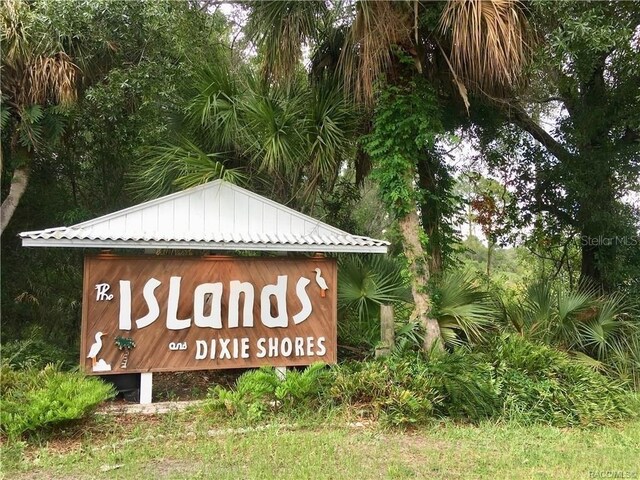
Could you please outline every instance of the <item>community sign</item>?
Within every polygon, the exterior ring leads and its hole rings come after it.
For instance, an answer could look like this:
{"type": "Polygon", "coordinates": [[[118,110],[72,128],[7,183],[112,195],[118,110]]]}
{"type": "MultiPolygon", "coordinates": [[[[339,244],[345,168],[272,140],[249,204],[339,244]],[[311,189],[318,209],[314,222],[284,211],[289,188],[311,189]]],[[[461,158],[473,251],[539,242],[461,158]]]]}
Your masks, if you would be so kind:
{"type": "Polygon", "coordinates": [[[285,366],[307,365],[316,362],[335,363],[337,346],[337,270],[335,260],[326,258],[305,258],[196,256],[117,256],[109,254],[85,257],[81,353],[81,364],[88,374],[108,374],[258,367],[262,365],[285,366]]]}

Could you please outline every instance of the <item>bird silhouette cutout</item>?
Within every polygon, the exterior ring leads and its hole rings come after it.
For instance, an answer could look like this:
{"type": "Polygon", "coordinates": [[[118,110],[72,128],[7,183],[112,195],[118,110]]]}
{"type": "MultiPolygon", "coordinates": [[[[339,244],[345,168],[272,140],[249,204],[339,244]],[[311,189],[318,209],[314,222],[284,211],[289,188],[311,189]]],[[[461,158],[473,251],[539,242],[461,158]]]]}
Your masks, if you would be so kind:
{"type": "Polygon", "coordinates": [[[314,270],[316,274],[315,279],[316,282],[321,289],[321,296],[322,298],[326,297],[326,290],[328,290],[328,286],[325,280],[321,275],[321,269],[319,268],[315,268],[314,270]]]}
{"type": "Polygon", "coordinates": [[[101,337],[106,334],[100,331],[95,334],[95,341],[92,345],[86,358],[92,358],[92,367],[96,367],[96,362],[97,356],[102,347],[102,342],[101,337]]]}

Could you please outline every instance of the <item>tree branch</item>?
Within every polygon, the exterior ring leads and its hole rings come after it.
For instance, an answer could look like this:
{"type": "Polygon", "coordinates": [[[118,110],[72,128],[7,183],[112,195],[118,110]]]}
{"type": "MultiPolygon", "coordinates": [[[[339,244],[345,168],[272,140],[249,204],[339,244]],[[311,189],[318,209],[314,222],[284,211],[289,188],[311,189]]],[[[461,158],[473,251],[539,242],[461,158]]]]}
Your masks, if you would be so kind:
{"type": "Polygon", "coordinates": [[[507,119],[527,132],[535,139],[539,142],[553,155],[560,161],[564,161],[573,157],[570,151],[557,141],[529,116],[521,106],[517,105],[516,106],[503,104],[499,106],[507,119]]]}

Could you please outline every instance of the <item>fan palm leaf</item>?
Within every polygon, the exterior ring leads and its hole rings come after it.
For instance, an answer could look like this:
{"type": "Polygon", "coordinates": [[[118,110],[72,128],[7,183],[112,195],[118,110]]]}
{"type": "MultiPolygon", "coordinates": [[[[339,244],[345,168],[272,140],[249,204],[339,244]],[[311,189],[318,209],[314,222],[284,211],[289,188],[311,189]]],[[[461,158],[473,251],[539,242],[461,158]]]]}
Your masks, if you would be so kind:
{"type": "Polygon", "coordinates": [[[571,348],[575,346],[576,340],[579,334],[579,320],[589,315],[594,306],[595,292],[591,289],[583,289],[581,290],[560,290],[557,295],[556,306],[552,317],[555,321],[548,326],[552,331],[552,335],[566,347],[571,348]]]}
{"type": "Polygon", "coordinates": [[[579,342],[582,347],[593,351],[596,359],[603,359],[607,357],[610,352],[621,346],[624,342],[623,338],[625,333],[629,333],[634,330],[634,326],[625,320],[625,315],[628,308],[625,297],[621,294],[617,293],[609,296],[598,299],[596,306],[597,313],[586,322],[582,322],[579,326],[579,342]]]}
{"type": "MultiPolygon", "coordinates": [[[[466,340],[476,341],[480,340],[485,332],[490,329],[498,315],[498,312],[487,293],[478,286],[470,274],[460,271],[447,272],[440,281],[436,290],[433,314],[438,321],[441,329],[455,333],[459,344],[463,340],[459,334],[463,333],[466,340]]],[[[449,343],[443,334],[446,343],[452,344],[456,343],[451,335],[447,334],[450,338],[449,343]]]]}
{"type": "Polygon", "coordinates": [[[338,279],[338,302],[339,310],[355,312],[361,322],[379,316],[379,307],[384,304],[406,303],[411,299],[408,285],[397,262],[379,255],[364,255],[362,256],[346,256],[341,258],[339,262],[338,279]]]}
{"type": "Polygon", "coordinates": [[[275,86],[264,88],[263,93],[255,92],[243,100],[242,107],[245,120],[243,127],[243,135],[246,151],[260,170],[270,173],[279,173],[285,176],[294,174],[306,160],[305,141],[306,134],[304,97],[297,92],[275,86]]]}
{"type": "Polygon", "coordinates": [[[76,100],[76,89],[79,78],[79,69],[64,51],[62,45],[52,36],[39,35],[38,31],[32,28],[35,15],[28,2],[20,0],[8,0],[0,6],[1,36],[3,75],[3,92],[7,95],[9,103],[16,107],[18,112],[29,105],[49,103],[67,105],[76,100]]]}
{"type": "Polygon", "coordinates": [[[355,144],[354,140],[357,127],[356,109],[353,104],[345,98],[344,92],[333,78],[325,78],[315,83],[310,93],[309,106],[306,117],[308,122],[307,157],[308,166],[307,173],[308,182],[304,197],[311,199],[322,182],[331,189],[345,160],[352,157],[355,150],[355,144]]]}
{"type": "Polygon", "coordinates": [[[410,41],[413,24],[413,10],[408,2],[361,0],[355,4],[355,16],[343,46],[339,64],[347,90],[354,84],[355,98],[371,104],[374,94],[374,85],[380,74],[388,70],[392,63],[392,57],[391,48],[395,45],[400,45],[410,41]]]}
{"type": "Polygon", "coordinates": [[[223,150],[232,150],[237,148],[238,137],[240,128],[239,107],[238,103],[241,96],[241,87],[235,73],[224,62],[208,63],[195,72],[192,86],[187,94],[190,99],[186,109],[185,118],[191,130],[197,133],[205,142],[213,147],[223,150]]]}

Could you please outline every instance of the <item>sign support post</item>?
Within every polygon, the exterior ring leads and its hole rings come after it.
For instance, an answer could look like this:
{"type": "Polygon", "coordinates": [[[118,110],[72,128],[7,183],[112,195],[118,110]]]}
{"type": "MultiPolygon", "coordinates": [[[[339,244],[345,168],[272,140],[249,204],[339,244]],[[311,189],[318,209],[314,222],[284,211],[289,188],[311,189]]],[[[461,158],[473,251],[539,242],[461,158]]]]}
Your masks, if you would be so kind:
{"type": "Polygon", "coordinates": [[[146,373],[141,373],[140,376],[140,404],[152,404],[152,387],[153,373],[148,372],[146,373]]]}

